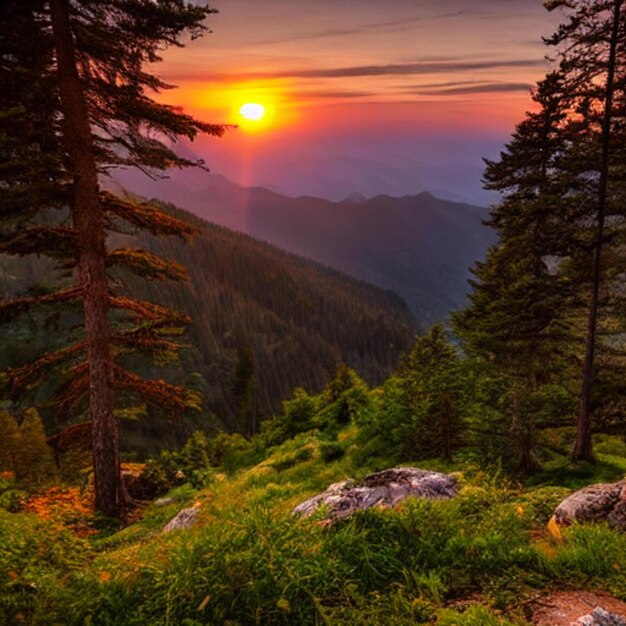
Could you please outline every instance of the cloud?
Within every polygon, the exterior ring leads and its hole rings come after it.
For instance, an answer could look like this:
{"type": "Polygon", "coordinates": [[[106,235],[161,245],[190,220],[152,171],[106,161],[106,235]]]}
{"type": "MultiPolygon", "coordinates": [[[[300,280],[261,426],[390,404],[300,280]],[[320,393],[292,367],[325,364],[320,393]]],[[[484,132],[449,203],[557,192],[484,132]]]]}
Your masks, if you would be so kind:
{"type": "Polygon", "coordinates": [[[287,70],[229,73],[195,71],[191,72],[183,71],[173,72],[166,77],[169,81],[232,81],[284,79],[319,79],[371,77],[384,76],[414,76],[436,74],[451,74],[485,70],[508,68],[522,68],[529,69],[545,67],[546,63],[545,59],[519,59],[496,61],[484,61],[469,62],[451,59],[444,61],[428,61],[394,64],[371,65],[327,68],[306,68],[287,70]]]}
{"type": "Polygon", "coordinates": [[[527,68],[542,67],[546,62],[542,59],[518,59],[518,60],[475,62],[421,62],[397,64],[372,65],[332,68],[319,68],[272,72],[265,73],[261,72],[248,74],[246,78],[336,78],[395,75],[401,76],[484,70],[503,68],[517,68],[522,67],[527,68]]]}
{"type": "Polygon", "coordinates": [[[376,92],[370,91],[342,90],[311,90],[309,91],[298,91],[293,94],[294,97],[301,99],[345,99],[370,97],[380,95],[376,92]]]}
{"type": "Polygon", "coordinates": [[[280,38],[275,38],[256,42],[257,45],[271,45],[275,44],[333,37],[340,37],[356,35],[373,31],[383,31],[400,27],[403,29],[408,28],[417,23],[428,22],[457,17],[465,14],[466,10],[457,10],[459,11],[450,12],[428,16],[422,16],[402,19],[398,19],[385,22],[374,22],[350,29],[329,29],[311,32],[280,38]]]}
{"type": "MultiPolygon", "coordinates": [[[[429,88],[425,86],[418,87],[414,89],[403,91],[405,94],[428,95],[463,95],[487,93],[501,93],[524,92],[529,92],[533,85],[526,83],[492,83],[469,85],[465,85],[459,83],[460,86],[433,86],[429,88]]],[[[454,83],[449,84],[454,85],[454,83]]]]}

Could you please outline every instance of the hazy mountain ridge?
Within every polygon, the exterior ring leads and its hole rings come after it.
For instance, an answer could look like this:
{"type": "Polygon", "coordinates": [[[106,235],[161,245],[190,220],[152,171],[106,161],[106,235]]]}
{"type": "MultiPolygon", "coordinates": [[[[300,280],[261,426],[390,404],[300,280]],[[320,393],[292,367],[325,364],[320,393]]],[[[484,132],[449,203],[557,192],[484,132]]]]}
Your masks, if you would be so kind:
{"type": "Polygon", "coordinates": [[[185,186],[175,179],[156,183],[144,179],[121,177],[124,183],[141,194],[173,202],[208,220],[266,241],[294,253],[317,261],[381,287],[394,290],[406,300],[419,321],[426,323],[445,319],[449,311],[463,306],[468,288],[469,268],[483,256],[494,235],[481,223],[488,213],[484,208],[440,199],[427,192],[395,198],[388,195],[379,195],[369,199],[354,193],[340,203],[308,196],[292,198],[261,187],[244,188],[219,175],[205,175],[202,187],[196,174],[185,186]]]}

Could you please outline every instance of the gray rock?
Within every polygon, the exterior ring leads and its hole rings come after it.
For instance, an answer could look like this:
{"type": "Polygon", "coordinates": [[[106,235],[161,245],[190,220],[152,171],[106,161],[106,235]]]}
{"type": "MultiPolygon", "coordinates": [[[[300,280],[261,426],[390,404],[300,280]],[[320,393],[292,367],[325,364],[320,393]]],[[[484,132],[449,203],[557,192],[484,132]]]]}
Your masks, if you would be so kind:
{"type": "Polygon", "coordinates": [[[170,497],[165,497],[157,499],[154,503],[154,506],[165,506],[170,504],[174,502],[174,498],[170,497]]]}
{"type": "Polygon", "coordinates": [[[171,520],[166,525],[161,532],[164,533],[168,533],[174,530],[182,530],[187,529],[194,525],[197,520],[197,517],[200,510],[199,505],[182,510],[171,520]]]}
{"type": "Polygon", "coordinates": [[[592,613],[579,618],[572,626],[626,626],[626,619],[623,617],[613,613],[609,613],[609,612],[600,607],[596,607],[592,613]]]}
{"type": "Polygon", "coordinates": [[[393,507],[408,497],[415,497],[433,499],[450,499],[458,494],[458,485],[455,478],[445,474],[408,467],[399,467],[371,474],[357,484],[350,480],[333,484],[325,491],[310,498],[293,509],[292,514],[305,518],[310,516],[321,507],[328,509],[328,518],[337,519],[350,515],[356,511],[378,506],[393,507]]]}
{"type": "Polygon", "coordinates": [[[592,485],[575,492],[562,501],[555,510],[554,517],[557,524],[566,526],[575,523],[579,523],[599,521],[607,521],[614,527],[622,531],[626,530],[626,481],[621,481],[617,483],[592,485]]]}

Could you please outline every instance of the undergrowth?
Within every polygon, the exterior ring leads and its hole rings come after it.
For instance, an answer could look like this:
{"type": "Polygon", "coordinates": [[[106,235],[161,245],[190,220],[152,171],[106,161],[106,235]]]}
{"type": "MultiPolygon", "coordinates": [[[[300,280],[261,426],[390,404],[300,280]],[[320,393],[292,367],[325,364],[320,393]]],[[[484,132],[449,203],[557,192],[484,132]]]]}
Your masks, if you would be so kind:
{"type": "MultiPolygon", "coordinates": [[[[208,488],[179,487],[146,510],[141,521],[108,536],[79,539],[63,528],[23,513],[0,512],[0,624],[198,626],[202,624],[265,625],[349,624],[386,625],[430,624],[468,626],[507,626],[526,623],[519,609],[521,599],[548,588],[602,588],[626,600],[626,537],[600,524],[566,529],[560,542],[544,530],[554,508],[570,489],[557,485],[522,487],[500,475],[469,467],[458,473],[462,488],[457,499],[437,502],[407,500],[394,510],[372,509],[327,527],[314,520],[295,520],[289,513],[299,501],[335,482],[367,473],[371,468],[353,466],[350,456],[350,437],[341,434],[328,462],[328,443],[314,431],[275,447],[262,463],[230,475],[214,471],[208,488]],[[177,511],[198,501],[201,505],[200,522],[191,530],[162,535],[160,529],[177,511]]],[[[570,475],[562,483],[580,478],[570,475]]]]}

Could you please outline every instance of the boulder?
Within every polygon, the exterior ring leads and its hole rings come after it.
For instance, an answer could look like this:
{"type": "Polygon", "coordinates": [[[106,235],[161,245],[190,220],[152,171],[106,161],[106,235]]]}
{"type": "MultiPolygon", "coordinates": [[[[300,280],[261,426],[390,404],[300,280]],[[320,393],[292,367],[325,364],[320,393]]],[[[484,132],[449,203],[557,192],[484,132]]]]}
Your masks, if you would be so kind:
{"type": "Polygon", "coordinates": [[[428,498],[437,500],[453,498],[458,492],[458,484],[454,477],[445,474],[408,467],[399,467],[371,474],[358,483],[351,480],[333,484],[325,491],[310,498],[293,509],[292,514],[305,518],[310,516],[323,506],[327,510],[327,518],[336,519],[348,516],[356,511],[376,507],[393,507],[408,497],[428,498]]]}
{"type": "Polygon", "coordinates": [[[169,522],[164,527],[161,532],[164,533],[168,533],[174,530],[184,530],[189,528],[196,523],[200,508],[198,504],[197,504],[192,507],[182,510],[169,522]]]}
{"type": "Polygon", "coordinates": [[[566,526],[575,523],[606,521],[614,527],[622,531],[626,530],[626,481],[621,481],[616,483],[591,485],[573,493],[560,503],[554,513],[553,519],[559,526],[566,526]]]}
{"type": "Polygon", "coordinates": [[[571,626],[626,626],[626,619],[622,616],[609,612],[600,607],[596,607],[592,613],[579,618],[576,622],[573,622],[571,626]]]}

